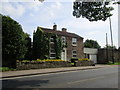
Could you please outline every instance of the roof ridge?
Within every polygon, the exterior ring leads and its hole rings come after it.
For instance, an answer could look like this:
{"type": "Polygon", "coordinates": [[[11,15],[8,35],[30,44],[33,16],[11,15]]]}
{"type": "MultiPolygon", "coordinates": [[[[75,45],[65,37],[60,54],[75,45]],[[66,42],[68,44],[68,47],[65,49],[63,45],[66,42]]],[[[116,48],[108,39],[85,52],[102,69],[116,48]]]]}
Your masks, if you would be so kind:
{"type": "Polygon", "coordinates": [[[64,32],[59,30],[55,30],[48,28],[40,27],[41,29],[46,30],[51,30],[53,32],[57,32],[70,34],[74,35],[78,37],[82,38],[84,38],[75,33],[68,32],[64,32]]]}

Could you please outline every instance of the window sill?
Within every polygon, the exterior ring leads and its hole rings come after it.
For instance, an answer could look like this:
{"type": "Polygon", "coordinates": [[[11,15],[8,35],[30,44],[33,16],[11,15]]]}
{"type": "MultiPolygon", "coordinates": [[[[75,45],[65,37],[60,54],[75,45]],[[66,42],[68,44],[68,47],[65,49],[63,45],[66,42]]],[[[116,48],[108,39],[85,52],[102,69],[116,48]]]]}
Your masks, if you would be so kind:
{"type": "Polygon", "coordinates": [[[72,46],[77,46],[77,44],[72,44],[72,46]]]}

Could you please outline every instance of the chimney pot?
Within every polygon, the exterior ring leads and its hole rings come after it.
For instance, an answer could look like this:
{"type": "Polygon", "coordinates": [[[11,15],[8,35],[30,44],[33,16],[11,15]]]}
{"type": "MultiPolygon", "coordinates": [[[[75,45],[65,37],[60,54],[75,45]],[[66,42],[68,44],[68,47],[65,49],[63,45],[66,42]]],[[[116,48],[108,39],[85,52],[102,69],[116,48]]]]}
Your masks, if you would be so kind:
{"type": "Polygon", "coordinates": [[[67,32],[67,29],[66,28],[62,28],[63,33],[64,32],[67,32]]]}
{"type": "Polygon", "coordinates": [[[53,25],[53,30],[57,30],[57,25],[53,25]]]}

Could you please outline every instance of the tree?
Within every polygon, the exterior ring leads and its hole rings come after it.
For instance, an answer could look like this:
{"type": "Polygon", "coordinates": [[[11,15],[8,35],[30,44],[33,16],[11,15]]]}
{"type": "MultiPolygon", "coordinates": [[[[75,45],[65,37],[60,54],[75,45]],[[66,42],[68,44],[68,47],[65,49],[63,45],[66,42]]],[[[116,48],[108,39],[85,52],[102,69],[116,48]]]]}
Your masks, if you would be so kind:
{"type": "Polygon", "coordinates": [[[33,39],[33,55],[34,59],[39,59],[37,58],[42,59],[50,58],[50,49],[53,48],[54,48],[55,52],[55,55],[56,59],[60,59],[61,57],[61,52],[63,48],[63,46],[61,40],[56,34],[52,33],[45,32],[39,27],[38,26],[36,33],[34,30],[33,39]],[[50,42],[50,38],[53,38],[54,45],[53,43],[51,46],[50,42]]]}
{"type": "Polygon", "coordinates": [[[49,38],[43,31],[40,27],[38,27],[36,32],[34,32],[33,39],[33,53],[34,59],[39,59],[37,58],[41,59],[44,59],[44,57],[49,55],[49,38]]]}
{"type": "Polygon", "coordinates": [[[25,33],[25,43],[27,50],[26,54],[25,55],[24,59],[31,60],[32,60],[32,52],[31,43],[31,39],[29,34],[25,33]]]}
{"type": "Polygon", "coordinates": [[[55,47],[56,59],[60,59],[61,57],[61,53],[63,49],[63,47],[61,39],[56,35],[55,35],[54,39],[55,47]]]}
{"type": "Polygon", "coordinates": [[[16,61],[17,59],[21,59],[24,58],[25,55],[27,50],[25,44],[25,33],[24,33],[20,24],[8,16],[5,16],[1,15],[2,17],[2,62],[3,64],[1,65],[5,66],[14,67],[16,66],[16,61]]]}
{"type": "Polygon", "coordinates": [[[100,48],[100,46],[97,41],[92,40],[88,40],[88,38],[84,43],[84,47],[89,48],[100,48]]]}
{"type": "Polygon", "coordinates": [[[76,0],[73,5],[73,11],[74,9],[73,14],[73,16],[77,17],[75,18],[80,18],[82,16],[84,18],[86,18],[90,21],[96,21],[100,20],[104,21],[109,17],[113,15],[109,12],[113,10],[113,7],[107,6],[110,4],[110,0],[109,2],[104,0],[101,2],[84,2],[84,0],[76,0]]]}
{"type": "Polygon", "coordinates": [[[106,45],[108,46],[103,47],[105,48],[112,49],[116,49],[116,46],[106,45]]]}

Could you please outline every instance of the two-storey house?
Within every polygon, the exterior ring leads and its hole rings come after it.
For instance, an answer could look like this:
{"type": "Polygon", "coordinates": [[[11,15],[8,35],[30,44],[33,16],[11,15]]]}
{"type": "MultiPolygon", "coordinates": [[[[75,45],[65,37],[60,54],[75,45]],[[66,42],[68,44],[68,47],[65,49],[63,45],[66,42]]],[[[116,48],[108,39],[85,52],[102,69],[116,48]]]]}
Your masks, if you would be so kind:
{"type": "MultiPolygon", "coordinates": [[[[78,35],[73,33],[67,32],[67,29],[66,28],[62,28],[61,32],[60,30],[57,30],[57,25],[54,25],[52,29],[51,29],[40,27],[44,32],[53,33],[58,35],[58,37],[60,37],[62,41],[63,44],[66,44],[66,47],[63,48],[61,55],[61,59],[67,61],[71,59],[73,57],[79,58],[83,58],[84,57],[83,52],[83,37],[82,37],[78,35]]],[[[55,56],[54,47],[52,47],[53,45],[52,46],[53,42],[52,43],[53,39],[51,36],[50,40],[51,38],[51,47],[50,54],[50,58],[55,58],[55,56]]]]}

